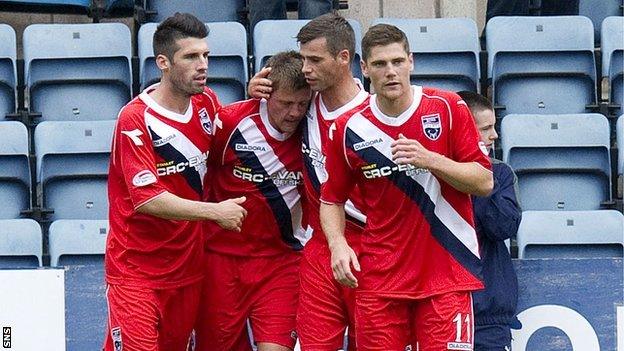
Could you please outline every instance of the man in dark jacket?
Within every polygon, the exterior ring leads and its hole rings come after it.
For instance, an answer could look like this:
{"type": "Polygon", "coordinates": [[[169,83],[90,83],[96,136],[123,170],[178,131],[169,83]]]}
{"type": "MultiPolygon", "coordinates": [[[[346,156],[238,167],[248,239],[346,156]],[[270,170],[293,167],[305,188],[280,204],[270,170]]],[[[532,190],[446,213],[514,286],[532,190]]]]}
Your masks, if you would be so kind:
{"type": "MultiPolygon", "coordinates": [[[[472,196],[476,229],[480,246],[480,251],[483,267],[484,290],[473,293],[475,322],[475,351],[507,351],[511,349],[511,328],[518,329],[520,324],[516,317],[518,289],[517,279],[505,241],[516,235],[521,219],[521,211],[517,195],[517,178],[509,165],[492,158],[492,167],[494,179],[494,188],[489,196],[482,197],[472,196]]],[[[490,153],[498,136],[494,127],[496,121],[492,105],[486,98],[473,92],[464,91],[458,93],[470,108],[480,135],[481,149],[486,153],[490,153]]]]}

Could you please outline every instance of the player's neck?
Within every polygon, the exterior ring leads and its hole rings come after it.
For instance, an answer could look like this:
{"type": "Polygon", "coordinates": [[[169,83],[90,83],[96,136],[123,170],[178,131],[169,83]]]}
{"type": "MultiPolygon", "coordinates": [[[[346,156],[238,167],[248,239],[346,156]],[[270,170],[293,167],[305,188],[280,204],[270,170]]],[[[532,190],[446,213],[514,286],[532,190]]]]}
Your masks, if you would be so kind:
{"type": "Polygon", "coordinates": [[[410,88],[409,93],[401,95],[398,99],[389,99],[379,94],[376,95],[376,102],[379,109],[384,115],[391,117],[396,117],[400,116],[403,112],[407,111],[412,104],[414,100],[412,88],[410,88]]]}
{"type": "Polygon", "coordinates": [[[331,87],[325,90],[320,93],[321,98],[325,106],[329,112],[337,110],[355,98],[360,91],[360,87],[356,83],[351,75],[345,76],[331,87]]]}
{"type": "Polygon", "coordinates": [[[170,84],[163,80],[149,95],[161,106],[166,109],[180,114],[184,114],[187,110],[189,106],[189,102],[190,96],[187,94],[176,89],[170,84]]]}

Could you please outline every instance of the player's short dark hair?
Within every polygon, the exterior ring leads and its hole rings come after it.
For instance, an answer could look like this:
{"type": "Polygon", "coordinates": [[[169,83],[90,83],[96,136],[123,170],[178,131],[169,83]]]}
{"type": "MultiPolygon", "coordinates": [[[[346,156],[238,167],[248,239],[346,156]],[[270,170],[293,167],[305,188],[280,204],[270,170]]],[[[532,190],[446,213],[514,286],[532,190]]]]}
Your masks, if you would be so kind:
{"type": "Polygon", "coordinates": [[[208,36],[209,31],[208,27],[192,14],[186,13],[176,13],[169,17],[159,24],[153,36],[153,46],[154,56],[163,55],[172,61],[175,53],[179,48],[176,43],[177,40],[190,37],[202,39],[208,36]]]}
{"type": "Polygon", "coordinates": [[[485,110],[494,110],[491,102],[485,97],[481,95],[471,91],[460,91],[456,93],[464,100],[465,104],[466,103],[473,114],[485,110]]]}
{"type": "Polygon", "coordinates": [[[279,53],[269,58],[265,66],[267,67],[271,67],[271,71],[268,76],[272,83],[273,88],[276,89],[282,88],[294,91],[309,87],[309,86],[302,71],[303,63],[303,58],[298,52],[290,50],[279,53]]]}
{"type": "Polygon", "coordinates": [[[305,44],[313,40],[320,38],[325,38],[328,50],[335,58],[341,50],[348,50],[351,61],[355,54],[355,35],[352,27],[347,20],[335,10],[313,19],[301,28],[297,35],[297,41],[301,44],[305,44]]]}
{"type": "Polygon", "coordinates": [[[371,51],[374,46],[383,46],[398,43],[402,44],[406,53],[409,54],[410,52],[409,44],[405,33],[395,26],[386,24],[378,24],[369,28],[362,40],[362,52],[363,60],[366,61],[370,55],[371,51]]]}

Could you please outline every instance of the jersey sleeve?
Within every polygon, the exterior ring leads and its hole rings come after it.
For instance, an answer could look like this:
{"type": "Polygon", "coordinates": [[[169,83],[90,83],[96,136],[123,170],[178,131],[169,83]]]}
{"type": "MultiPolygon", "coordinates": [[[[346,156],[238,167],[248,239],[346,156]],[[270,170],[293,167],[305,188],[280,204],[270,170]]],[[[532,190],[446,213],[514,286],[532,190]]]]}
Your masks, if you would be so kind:
{"type": "Polygon", "coordinates": [[[321,186],[321,202],[332,204],[344,204],[347,200],[349,195],[355,184],[353,171],[348,163],[346,158],[345,133],[345,124],[338,121],[329,128],[329,142],[326,149],[326,161],[325,165],[328,177],[326,181],[321,186]]]}
{"type": "Polygon", "coordinates": [[[144,124],[138,122],[141,117],[135,112],[125,110],[119,117],[115,132],[115,141],[113,145],[113,153],[117,167],[123,178],[125,184],[128,189],[133,206],[136,209],[150,200],[161,194],[167,190],[159,183],[158,179],[154,153],[151,138],[144,124]]]}
{"type": "Polygon", "coordinates": [[[491,171],[491,165],[483,144],[480,140],[478,132],[473,118],[466,104],[463,100],[454,100],[451,105],[452,121],[451,129],[452,157],[454,161],[461,162],[477,162],[485,168],[491,171]]]}

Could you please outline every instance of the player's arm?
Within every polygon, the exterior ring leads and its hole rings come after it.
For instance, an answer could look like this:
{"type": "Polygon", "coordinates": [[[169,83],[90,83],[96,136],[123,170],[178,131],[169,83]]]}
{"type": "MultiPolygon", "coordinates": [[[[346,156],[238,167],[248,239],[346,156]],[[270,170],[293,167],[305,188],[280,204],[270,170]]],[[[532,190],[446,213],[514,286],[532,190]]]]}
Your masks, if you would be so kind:
{"type": "Polygon", "coordinates": [[[428,150],[421,144],[417,140],[409,139],[400,134],[398,139],[392,143],[392,150],[393,160],[398,164],[410,164],[418,168],[422,168],[430,170],[433,174],[440,178],[458,190],[465,193],[481,196],[485,196],[489,194],[493,187],[493,181],[492,172],[476,162],[457,162],[438,153],[428,150]]]}
{"type": "Polygon", "coordinates": [[[165,191],[138,207],[137,211],[141,213],[172,220],[190,220],[194,221],[203,220],[209,220],[214,221],[219,225],[225,229],[239,231],[243,220],[247,212],[241,205],[245,200],[245,196],[216,203],[195,201],[181,198],[167,191],[165,191]]]}
{"type": "Polygon", "coordinates": [[[248,85],[247,91],[249,96],[253,98],[263,98],[268,99],[272,90],[272,81],[267,78],[272,68],[268,67],[264,67],[257,73],[252,77],[248,85]]]}
{"type": "Polygon", "coordinates": [[[475,218],[475,222],[480,232],[491,240],[498,241],[502,241],[515,236],[518,230],[521,219],[521,210],[517,198],[517,180],[514,173],[508,166],[504,165],[501,169],[499,176],[495,178],[494,188],[491,194],[486,197],[474,197],[473,202],[475,218]]]}
{"type": "Polygon", "coordinates": [[[348,245],[344,234],[345,230],[345,214],[344,205],[332,204],[322,202],[320,206],[320,215],[322,228],[326,236],[331,255],[331,262],[334,278],[340,283],[346,286],[354,288],[357,287],[357,280],[350,269],[351,263],[356,271],[360,270],[359,262],[355,253],[352,248],[348,245]]]}

